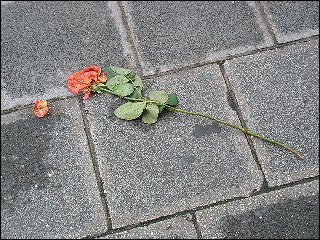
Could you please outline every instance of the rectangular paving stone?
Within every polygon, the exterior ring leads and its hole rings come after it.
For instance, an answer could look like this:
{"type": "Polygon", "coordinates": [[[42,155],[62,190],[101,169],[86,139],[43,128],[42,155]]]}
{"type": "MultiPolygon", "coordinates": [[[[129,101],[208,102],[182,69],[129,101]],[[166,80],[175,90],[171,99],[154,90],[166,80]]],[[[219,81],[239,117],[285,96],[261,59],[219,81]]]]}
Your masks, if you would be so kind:
{"type": "Polygon", "coordinates": [[[123,4],[138,50],[143,69],[145,75],[152,74],[158,71],[163,71],[200,62],[205,62],[217,60],[232,54],[242,53],[247,51],[268,46],[272,44],[271,38],[261,20],[260,14],[253,2],[231,1],[191,1],[187,2],[171,1],[162,1],[156,3],[147,1],[143,2],[130,1],[123,4]]]}
{"type": "Polygon", "coordinates": [[[319,54],[318,41],[310,41],[305,43],[301,43],[232,60],[226,62],[225,67],[239,103],[244,118],[247,122],[248,128],[270,138],[284,143],[300,151],[305,155],[303,159],[284,149],[254,138],[255,147],[267,179],[270,186],[280,185],[319,174],[319,54]]]}
{"type": "Polygon", "coordinates": [[[33,102],[35,98],[48,99],[72,95],[66,88],[67,76],[87,66],[93,65],[110,64],[132,67],[132,57],[120,19],[116,3],[101,2],[79,1],[72,2],[68,1],[59,2],[47,1],[36,2],[32,1],[6,1],[1,3],[1,110],[33,102]]]}
{"type": "Polygon", "coordinates": [[[225,204],[196,212],[197,218],[203,238],[208,239],[279,239],[319,239],[319,180],[315,181],[308,183],[286,188],[281,190],[271,192],[254,197],[225,204]]]}
{"type": "Polygon", "coordinates": [[[319,1],[264,1],[263,5],[269,21],[278,41],[281,43],[296,40],[302,38],[308,37],[319,34],[319,1]]]}
{"type": "Polygon", "coordinates": [[[99,238],[100,239],[196,239],[197,235],[194,226],[192,222],[192,218],[190,214],[176,217],[175,218],[159,222],[154,223],[147,226],[135,228],[127,231],[122,232],[109,235],[108,236],[99,238]]]}
{"type": "Polygon", "coordinates": [[[1,116],[1,238],[27,238],[31,239],[44,238],[76,238],[83,237],[89,234],[95,234],[106,230],[106,221],[99,194],[87,143],[79,107],[76,100],[65,100],[49,104],[49,112],[44,118],[38,119],[33,113],[31,109],[26,109],[1,116]]]}
{"type": "MultiPolygon", "coordinates": [[[[247,195],[255,189],[259,189],[262,182],[261,176],[242,132],[218,124],[210,120],[194,116],[168,112],[163,113],[156,124],[150,125],[143,124],[141,120],[126,121],[118,119],[114,114],[114,110],[125,101],[106,93],[92,98],[85,102],[100,169],[107,197],[113,226],[118,227],[139,222],[227,198],[238,196],[247,195]]],[[[189,110],[206,113],[232,123],[240,125],[235,111],[228,104],[225,84],[217,65],[210,65],[146,81],[145,94],[152,90],[164,90],[168,92],[176,92],[180,100],[179,107],[189,110]]]]}

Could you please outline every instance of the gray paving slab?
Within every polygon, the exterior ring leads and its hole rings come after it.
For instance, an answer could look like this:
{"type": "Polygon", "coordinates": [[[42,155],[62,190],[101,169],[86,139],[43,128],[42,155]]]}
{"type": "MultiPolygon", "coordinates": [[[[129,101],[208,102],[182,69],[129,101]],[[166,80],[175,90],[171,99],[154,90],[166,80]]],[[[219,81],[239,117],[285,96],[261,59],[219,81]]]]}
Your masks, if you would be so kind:
{"type": "Polygon", "coordinates": [[[31,239],[40,238],[79,238],[91,234],[101,233],[106,230],[106,221],[99,194],[87,143],[81,116],[79,112],[79,108],[76,100],[65,100],[49,104],[49,112],[43,119],[38,119],[33,113],[31,109],[26,109],[1,116],[1,238],[27,238],[31,239]]]}
{"type": "Polygon", "coordinates": [[[111,64],[132,67],[131,53],[127,43],[125,32],[119,19],[117,4],[113,2],[95,1],[64,1],[60,2],[50,1],[35,2],[31,1],[5,1],[1,6],[1,109],[7,109],[28,103],[32,103],[34,98],[47,99],[71,95],[66,86],[66,77],[73,72],[94,64],[111,64]]]}
{"type": "Polygon", "coordinates": [[[265,172],[268,183],[272,186],[288,183],[304,178],[319,175],[319,55],[318,40],[316,40],[255,54],[226,62],[225,67],[233,87],[245,120],[249,128],[263,135],[287,144],[302,152],[306,158],[300,158],[288,151],[253,138],[259,159],[265,172]]]}
{"type": "MultiPolygon", "coordinates": [[[[201,205],[236,196],[248,195],[253,189],[259,189],[262,182],[261,176],[244,137],[240,131],[219,125],[207,119],[183,114],[168,112],[160,117],[159,122],[153,125],[144,125],[141,120],[125,121],[117,119],[113,112],[123,101],[109,94],[97,95],[85,102],[100,169],[108,201],[113,226],[118,227],[161,216],[201,205]]],[[[235,124],[240,124],[237,116],[228,103],[225,84],[217,65],[210,65],[145,81],[146,85],[145,94],[152,90],[165,90],[169,92],[176,92],[180,100],[180,107],[186,109],[210,114],[235,124]]]]}
{"type": "Polygon", "coordinates": [[[232,238],[237,239],[319,239],[319,181],[316,180],[312,182],[295,186],[242,200],[214,207],[204,210],[196,212],[197,218],[203,238],[208,239],[218,238],[221,239],[228,239],[232,238]]]}
{"type": "Polygon", "coordinates": [[[191,1],[187,2],[175,1],[152,2],[148,1],[143,2],[131,1],[123,4],[138,50],[143,69],[145,75],[154,73],[157,71],[165,71],[173,68],[180,67],[200,62],[205,62],[217,60],[232,54],[240,53],[259,48],[271,45],[272,41],[261,20],[261,18],[253,2],[235,1],[191,1]]]}
{"type": "Polygon", "coordinates": [[[269,21],[278,41],[281,43],[320,34],[319,33],[319,1],[263,1],[264,10],[267,15],[269,21]]]}
{"type": "Polygon", "coordinates": [[[176,217],[172,219],[154,223],[147,226],[135,228],[127,231],[122,232],[109,235],[105,237],[99,239],[196,239],[197,237],[196,231],[194,226],[192,222],[192,218],[190,214],[187,215],[176,217]]]}

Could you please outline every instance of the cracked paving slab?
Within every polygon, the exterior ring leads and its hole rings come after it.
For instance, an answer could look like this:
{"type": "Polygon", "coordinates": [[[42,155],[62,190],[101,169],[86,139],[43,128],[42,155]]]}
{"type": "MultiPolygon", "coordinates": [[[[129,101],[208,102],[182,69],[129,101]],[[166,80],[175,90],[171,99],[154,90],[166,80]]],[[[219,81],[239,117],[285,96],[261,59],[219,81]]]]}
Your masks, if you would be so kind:
{"type": "MultiPolygon", "coordinates": [[[[131,224],[224,199],[243,195],[248,196],[254,189],[259,189],[262,183],[262,176],[252,156],[244,135],[240,131],[219,125],[209,120],[198,117],[169,112],[163,113],[158,123],[151,125],[144,125],[141,120],[125,121],[118,119],[113,112],[123,101],[109,94],[97,95],[85,102],[88,117],[106,194],[113,226],[118,227],[131,224]]],[[[235,112],[229,104],[224,81],[220,73],[218,65],[210,65],[145,81],[146,93],[151,90],[165,90],[169,92],[176,92],[180,100],[179,107],[191,110],[207,113],[238,125],[239,121],[235,112]]]]}

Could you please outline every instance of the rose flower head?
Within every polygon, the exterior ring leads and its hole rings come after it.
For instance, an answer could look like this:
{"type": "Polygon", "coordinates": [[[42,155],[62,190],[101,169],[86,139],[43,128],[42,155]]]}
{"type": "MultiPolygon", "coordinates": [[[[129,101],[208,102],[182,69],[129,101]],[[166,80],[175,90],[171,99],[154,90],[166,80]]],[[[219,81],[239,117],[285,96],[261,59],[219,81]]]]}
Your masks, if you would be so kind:
{"type": "Polygon", "coordinates": [[[35,115],[39,118],[41,118],[45,116],[47,114],[48,110],[48,104],[46,100],[35,100],[34,102],[33,111],[35,115]]]}
{"type": "Polygon", "coordinates": [[[105,73],[101,71],[101,67],[100,66],[92,65],[93,66],[86,67],[83,69],[75,73],[68,76],[67,88],[74,94],[77,94],[81,92],[85,94],[84,95],[83,99],[87,99],[91,97],[90,96],[93,90],[93,86],[94,84],[106,82],[107,78],[105,73]]]}

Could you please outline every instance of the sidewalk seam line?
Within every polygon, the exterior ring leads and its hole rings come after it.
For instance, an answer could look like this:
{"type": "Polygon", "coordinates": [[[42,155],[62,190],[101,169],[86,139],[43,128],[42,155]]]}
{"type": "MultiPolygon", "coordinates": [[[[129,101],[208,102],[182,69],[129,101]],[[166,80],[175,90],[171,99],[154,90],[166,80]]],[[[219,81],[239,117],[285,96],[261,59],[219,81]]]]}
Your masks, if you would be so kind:
{"type": "Polygon", "coordinates": [[[219,59],[211,61],[206,61],[194,63],[191,63],[187,66],[180,67],[172,69],[162,72],[154,73],[156,74],[143,75],[143,78],[148,79],[154,78],[157,77],[164,76],[175,73],[178,73],[182,71],[195,68],[209,65],[214,64],[218,64],[225,61],[253,55],[261,53],[266,51],[270,51],[287,47],[293,46],[296,44],[307,42],[319,39],[319,35],[314,35],[309,37],[303,38],[296,40],[290,41],[283,43],[279,43],[279,45],[275,45],[256,49],[228,56],[224,56],[219,59]]]}
{"type": "Polygon", "coordinates": [[[258,191],[252,194],[250,197],[259,196],[259,195],[268,193],[279,190],[287,188],[292,187],[303,184],[317,180],[319,180],[319,175],[315,175],[317,176],[308,177],[295,181],[287,183],[277,186],[269,186],[265,188],[262,188],[258,191]]]}
{"type": "Polygon", "coordinates": [[[143,227],[159,222],[187,214],[192,214],[192,212],[197,213],[195,212],[207,209],[226,204],[233,202],[251,198],[264,194],[268,193],[273,192],[291,187],[297,186],[314,181],[319,180],[319,175],[315,176],[309,177],[292,182],[285,184],[273,187],[267,187],[267,188],[257,192],[253,195],[247,196],[232,197],[232,198],[220,200],[216,202],[207,204],[189,209],[176,212],[168,215],[162,216],[147,220],[132,224],[109,230],[103,233],[87,236],[82,239],[89,239],[103,237],[109,235],[126,231],[140,227],[143,227]]]}
{"type": "Polygon", "coordinates": [[[86,116],[86,114],[84,108],[84,104],[81,96],[78,96],[78,103],[81,111],[81,115],[83,120],[84,126],[84,130],[86,135],[90,153],[91,158],[93,167],[100,196],[101,203],[104,210],[105,215],[107,223],[108,230],[112,229],[112,223],[109,210],[108,204],[103,185],[103,183],[100,172],[95,149],[92,136],[90,130],[89,122],[86,116]]]}
{"type": "MultiPolygon", "coordinates": [[[[224,67],[224,62],[218,64],[227,89],[227,95],[229,95],[229,98],[232,102],[241,125],[244,129],[248,129],[241,110],[232,86],[229,80],[228,76],[224,67]]],[[[251,151],[252,156],[258,168],[262,175],[263,180],[262,185],[261,185],[259,190],[262,188],[267,187],[268,185],[265,174],[263,170],[262,166],[258,158],[256,150],[254,146],[253,140],[251,138],[248,134],[244,133],[246,139],[248,144],[251,151]]]]}
{"type": "Polygon", "coordinates": [[[192,221],[194,225],[196,231],[197,237],[198,239],[202,239],[202,235],[199,224],[197,220],[196,214],[194,210],[193,212],[192,209],[190,213],[192,217],[192,221]]]}
{"type": "Polygon", "coordinates": [[[265,11],[265,9],[261,1],[256,1],[257,10],[260,12],[261,18],[263,22],[266,27],[267,30],[271,36],[272,40],[273,41],[275,46],[279,46],[279,43],[274,32],[271,24],[267,15],[265,11]]]}
{"type": "MultiPolygon", "coordinates": [[[[7,109],[3,110],[1,110],[1,116],[4,115],[6,115],[20,110],[24,110],[30,108],[32,109],[34,103],[28,103],[30,104],[20,105],[7,109]]],[[[70,95],[72,96],[57,97],[47,100],[48,102],[48,106],[51,103],[58,101],[68,100],[69,99],[74,99],[78,97],[75,95],[70,95]]]]}
{"type": "MultiPolygon", "coordinates": [[[[145,80],[159,77],[181,72],[187,70],[214,64],[218,64],[225,61],[239,58],[256,54],[272,50],[281,49],[285,47],[289,47],[299,43],[308,42],[313,40],[317,40],[319,39],[319,35],[315,35],[308,37],[283,43],[278,44],[280,45],[256,49],[242,53],[223,57],[220,59],[212,61],[196,63],[192,63],[187,66],[182,67],[173,69],[163,72],[159,72],[159,73],[142,76],[145,80]]],[[[23,105],[19,105],[8,109],[2,110],[1,111],[1,115],[5,115],[12,112],[27,108],[28,107],[32,105],[32,103],[28,103],[30,104],[23,105]]],[[[50,101],[55,101],[67,99],[74,97],[72,96],[68,96],[66,97],[55,97],[51,99],[48,100],[50,101]]],[[[142,68],[141,71],[142,73],[142,68]]]]}
{"type": "Polygon", "coordinates": [[[255,197],[264,194],[277,191],[291,187],[292,187],[304,184],[310,182],[314,181],[319,180],[319,175],[316,176],[310,177],[305,178],[292,182],[284,184],[277,186],[271,187],[267,187],[258,191],[254,194],[252,194],[249,196],[245,196],[235,197],[218,201],[214,203],[208,204],[201,206],[196,207],[191,210],[197,211],[210,208],[221,205],[227,204],[227,203],[245,199],[255,197]]]}
{"type": "Polygon", "coordinates": [[[119,9],[121,14],[121,18],[124,25],[124,27],[126,31],[127,38],[129,42],[129,44],[132,50],[133,55],[133,59],[134,63],[138,69],[138,70],[142,75],[143,69],[142,71],[142,66],[138,51],[138,47],[136,46],[133,34],[133,32],[129,24],[124,7],[121,1],[117,1],[119,9]]]}

